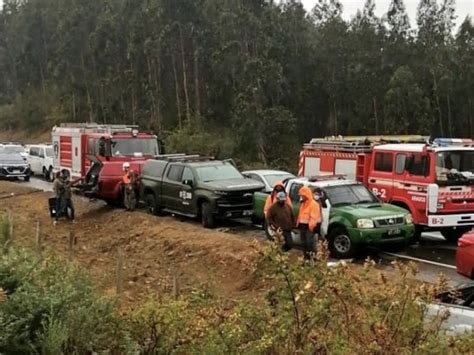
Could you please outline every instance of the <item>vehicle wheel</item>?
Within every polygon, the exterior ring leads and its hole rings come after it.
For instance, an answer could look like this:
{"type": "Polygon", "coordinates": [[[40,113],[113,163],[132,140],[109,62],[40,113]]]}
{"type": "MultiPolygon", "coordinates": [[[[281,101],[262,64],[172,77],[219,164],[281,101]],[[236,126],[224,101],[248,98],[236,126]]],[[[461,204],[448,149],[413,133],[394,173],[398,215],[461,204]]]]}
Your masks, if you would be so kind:
{"type": "Polygon", "coordinates": [[[52,167],[48,168],[50,169],[43,168],[43,174],[46,181],[52,181],[53,177],[52,167]]]}
{"type": "Polygon", "coordinates": [[[265,220],[263,223],[263,227],[265,231],[266,236],[269,241],[274,241],[275,233],[275,232],[271,227],[269,224],[268,226],[265,220]]]}
{"type": "Polygon", "coordinates": [[[445,229],[441,231],[442,236],[447,240],[445,241],[452,243],[456,243],[459,238],[468,231],[469,231],[469,228],[448,228],[450,229],[445,229]]]}
{"type": "Polygon", "coordinates": [[[29,175],[24,177],[24,181],[26,182],[30,181],[30,176],[29,175]]]}
{"type": "Polygon", "coordinates": [[[203,202],[201,206],[201,221],[204,228],[214,228],[215,224],[215,217],[213,213],[212,212],[211,204],[208,202],[203,202]]]}
{"type": "Polygon", "coordinates": [[[153,215],[158,215],[158,208],[156,204],[156,199],[154,195],[150,193],[146,195],[145,200],[146,206],[148,213],[152,214],[153,215]]]}
{"type": "Polygon", "coordinates": [[[337,227],[329,231],[328,235],[329,247],[331,254],[335,257],[339,259],[345,259],[350,258],[354,255],[355,251],[355,246],[344,227],[337,227]]]}

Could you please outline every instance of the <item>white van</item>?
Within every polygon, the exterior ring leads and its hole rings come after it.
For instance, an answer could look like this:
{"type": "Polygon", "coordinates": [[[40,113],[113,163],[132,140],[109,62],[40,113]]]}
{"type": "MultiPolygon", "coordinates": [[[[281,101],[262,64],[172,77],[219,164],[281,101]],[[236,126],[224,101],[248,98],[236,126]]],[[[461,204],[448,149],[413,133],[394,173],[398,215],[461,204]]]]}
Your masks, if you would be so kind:
{"type": "Polygon", "coordinates": [[[43,175],[47,181],[51,181],[53,177],[53,159],[54,153],[52,145],[46,144],[40,144],[38,145],[30,145],[28,155],[28,162],[30,163],[31,169],[33,175],[43,175]]]}

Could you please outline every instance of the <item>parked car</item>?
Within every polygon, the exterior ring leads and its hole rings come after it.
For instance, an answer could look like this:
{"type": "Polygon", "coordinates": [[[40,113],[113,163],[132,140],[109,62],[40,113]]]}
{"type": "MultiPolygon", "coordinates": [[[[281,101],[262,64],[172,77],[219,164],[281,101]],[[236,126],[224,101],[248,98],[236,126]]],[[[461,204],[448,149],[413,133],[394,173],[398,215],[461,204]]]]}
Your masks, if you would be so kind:
{"type": "MultiPolygon", "coordinates": [[[[389,204],[380,203],[376,196],[362,184],[352,180],[347,180],[340,176],[323,176],[314,178],[300,177],[285,181],[285,188],[292,202],[295,216],[297,216],[299,209],[299,191],[302,186],[307,186],[313,189],[320,187],[325,196],[322,202],[322,220],[321,233],[328,241],[331,254],[338,258],[350,258],[359,250],[367,246],[378,247],[391,245],[402,248],[406,245],[412,243],[415,230],[411,214],[405,209],[389,204]]],[[[254,196],[254,219],[264,220],[264,206],[268,194],[257,192],[254,196]]],[[[273,232],[269,226],[264,226],[268,237],[272,238],[273,232]]]]}
{"type": "Polygon", "coordinates": [[[21,145],[17,144],[5,144],[7,145],[3,145],[2,149],[0,151],[3,153],[11,154],[10,153],[16,154],[20,154],[25,161],[27,160],[28,155],[25,148],[21,145]]]}
{"type": "Polygon", "coordinates": [[[52,145],[42,144],[38,145],[30,145],[28,148],[28,161],[30,164],[32,174],[37,175],[42,175],[47,181],[51,181],[53,176],[53,165],[54,153],[52,145]]]}
{"type": "Polygon", "coordinates": [[[474,332],[474,283],[460,285],[453,290],[442,293],[437,296],[437,303],[430,304],[425,307],[427,321],[429,322],[431,318],[443,314],[443,312],[448,311],[449,315],[446,321],[442,324],[441,329],[451,335],[460,335],[474,332]]]}
{"type": "Polygon", "coordinates": [[[175,155],[149,160],[144,164],[141,179],[141,197],[146,203],[149,212],[156,214],[161,211],[173,213],[193,218],[200,217],[203,227],[212,228],[217,218],[228,218],[251,217],[253,213],[253,193],[264,189],[264,185],[260,182],[245,178],[230,161],[220,161],[204,157],[194,156],[175,155]]]}
{"type": "Polygon", "coordinates": [[[275,183],[279,181],[283,181],[290,178],[294,178],[295,176],[289,172],[277,170],[253,170],[249,171],[245,171],[241,173],[246,177],[250,178],[263,183],[265,186],[265,192],[270,193],[273,189],[275,183]]]}
{"type": "Polygon", "coordinates": [[[7,178],[22,178],[26,181],[29,181],[30,176],[31,172],[28,164],[19,153],[8,153],[0,152],[0,177],[7,178]]]}
{"type": "Polygon", "coordinates": [[[474,280],[474,230],[471,231],[463,235],[458,241],[458,245],[456,253],[456,264],[457,272],[474,280]]]}

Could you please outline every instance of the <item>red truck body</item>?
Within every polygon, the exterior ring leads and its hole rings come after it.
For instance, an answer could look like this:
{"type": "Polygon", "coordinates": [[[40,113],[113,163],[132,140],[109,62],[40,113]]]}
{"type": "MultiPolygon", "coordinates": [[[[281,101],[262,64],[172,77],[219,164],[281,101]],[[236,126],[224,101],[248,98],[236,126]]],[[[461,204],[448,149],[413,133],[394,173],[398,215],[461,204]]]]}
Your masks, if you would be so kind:
{"type": "Polygon", "coordinates": [[[122,179],[123,173],[122,166],[124,162],[128,162],[135,173],[139,176],[145,161],[160,154],[159,144],[156,136],[151,133],[138,132],[137,126],[115,125],[81,124],[63,124],[52,129],[52,141],[54,152],[54,172],[62,170],[68,170],[72,178],[83,180],[76,186],[88,196],[98,198],[110,202],[121,201],[122,191],[122,179]]]}
{"type": "Polygon", "coordinates": [[[416,136],[370,136],[366,137],[329,137],[312,140],[309,144],[305,144],[300,154],[299,176],[310,176],[324,174],[344,174],[365,184],[384,202],[392,203],[408,209],[412,214],[419,231],[426,229],[439,230],[448,239],[457,239],[474,225],[474,148],[473,141],[469,139],[439,139],[430,144],[428,137],[416,136]]]}

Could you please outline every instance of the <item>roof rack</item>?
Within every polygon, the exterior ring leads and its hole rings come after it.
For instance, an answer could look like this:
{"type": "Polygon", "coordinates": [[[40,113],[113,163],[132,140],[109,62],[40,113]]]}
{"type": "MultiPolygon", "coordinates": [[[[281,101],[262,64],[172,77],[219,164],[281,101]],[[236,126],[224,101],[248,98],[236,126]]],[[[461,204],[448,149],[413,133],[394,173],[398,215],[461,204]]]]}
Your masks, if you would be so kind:
{"type": "Polygon", "coordinates": [[[180,153],[181,154],[172,154],[156,156],[155,159],[159,160],[163,160],[171,162],[180,162],[184,161],[188,162],[205,161],[214,160],[215,158],[210,156],[190,155],[188,155],[180,153]]]}
{"type": "Polygon", "coordinates": [[[369,151],[376,145],[391,143],[416,143],[429,144],[429,136],[413,135],[380,135],[378,136],[329,136],[322,138],[313,138],[308,144],[304,144],[304,149],[311,149],[332,150],[355,153],[363,153],[369,151]]]}
{"type": "Polygon", "coordinates": [[[58,126],[53,127],[53,131],[58,128],[65,129],[79,129],[84,132],[92,131],[94,133],[107,133],[109,134],[125,132],[133,132],[134,130],[138,130],[139,126],[137,125],[115,124],[107,124],[85,123],[62,123],[58,126]]]}

